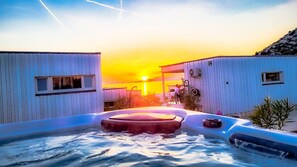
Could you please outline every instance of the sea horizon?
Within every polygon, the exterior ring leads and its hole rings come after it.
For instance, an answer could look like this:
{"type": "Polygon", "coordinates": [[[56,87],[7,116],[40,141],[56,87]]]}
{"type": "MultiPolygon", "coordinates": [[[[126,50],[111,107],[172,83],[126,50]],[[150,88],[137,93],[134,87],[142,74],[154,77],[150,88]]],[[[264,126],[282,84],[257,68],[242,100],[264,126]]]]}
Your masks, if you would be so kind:
{"type": "MultiPolygon", "coordinates": [[[[133,89],[136,90],[141,90],[141,94],[143,95],[154,94],[159,95],[163,93],[162,82],[163,81],[143,81],[141,82],[136,82],[118,83],[113,83],[103,84],[103,89],[110,88],[126,88],[127,90],[131,90],[132,88],[136,86],[137,87],[133,89]]],[[[182,81],[180,80],[171,80],[169,81],[165,81],[165,92],[168,93],[169,91],[169,86],[173,86],[177,84],[182,84],[182,81]]]]}

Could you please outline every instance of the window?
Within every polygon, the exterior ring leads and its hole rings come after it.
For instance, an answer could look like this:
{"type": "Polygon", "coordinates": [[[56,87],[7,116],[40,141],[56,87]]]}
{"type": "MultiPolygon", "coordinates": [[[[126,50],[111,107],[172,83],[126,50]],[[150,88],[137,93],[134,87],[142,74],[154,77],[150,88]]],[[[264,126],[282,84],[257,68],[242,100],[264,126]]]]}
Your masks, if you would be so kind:
{"type": "Polygon", "coordinates": [[[49,76],[35,77],[36,87],[36,95],[45,95],[56,94],[73,93],[91,91],[96,91],[95,84],[95,75],[77,75],[73,76],[49,76]]]}
{"type": "Polygon", "coordinates": [[[47,89],[47,78],[38,78],[36,79],[37,81],[37,90],[40,91],[46,91],[47,89]]]}
{"type": "Polygon", "coordinates": [[[82,88],[81,77],[82,76],[74,76],[72,77],[53,77],[53,90],[68,89],[82,88]]]}
{"type": "Polygon", "coordinates": [[[281,71],[277,72],[263,72],[262,75],[262,83],[263,85],[276,84],[282,84],[284,83],[283,78],[283,72],[281,71]]]}

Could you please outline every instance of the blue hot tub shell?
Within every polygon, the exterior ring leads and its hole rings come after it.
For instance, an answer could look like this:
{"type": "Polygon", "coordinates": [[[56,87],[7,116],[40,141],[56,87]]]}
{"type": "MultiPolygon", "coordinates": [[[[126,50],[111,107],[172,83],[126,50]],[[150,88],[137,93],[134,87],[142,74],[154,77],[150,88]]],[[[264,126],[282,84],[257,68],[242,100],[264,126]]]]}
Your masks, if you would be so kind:
{"type": "Polygon", "coordinates": [[[98,127],[101,128],[101,121],[120,114],[143,113],[152,113],[173,114],[182,118],[183,120],[179,131],[187,131],[220,138],[238,147],[244,142],[247,145],[260,146],[255,149],[271,150],[278,150],[286,153],[284,157],[297,159],[297,135],[295,134],[281,131],[269,130],[253,126],[249,120],[228,117],[181,109],[165,107],[147,107],[145,108],[140,108],[121,110],[106,112],[95,114],[90,114],[71,117],[66,117],[44,120],[0,125],[0,141],[6,141],[17,140],[22,138],[66,131],[78,130],[88,128],[98,127]],[[218,128],[210,128],[203,126],[203,119],[217,119],[222,122],[222,126],[218,128]]]}

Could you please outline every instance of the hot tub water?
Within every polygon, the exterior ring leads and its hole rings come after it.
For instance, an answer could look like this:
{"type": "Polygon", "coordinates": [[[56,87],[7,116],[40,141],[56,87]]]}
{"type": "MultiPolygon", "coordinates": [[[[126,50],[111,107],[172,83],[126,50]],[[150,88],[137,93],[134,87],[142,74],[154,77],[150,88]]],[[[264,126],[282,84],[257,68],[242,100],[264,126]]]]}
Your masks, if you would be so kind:
{"type": "Polygon", "coordinates": [[[145,133],[134,135],[127,133],[119,133],[103,132],[97,129],[91,129],[83,131],[69,134],[42,137],[4,143],[0,143],[0,166],[85,166],[235,166],[247,166],[251,167],[258,166],[267,166],[271,167],[276,166],[296,166],[296,161],[275,157],[267,156],[252,152],[238,149],[221,139],[209,138],[199,134],[193,135],[186,132],[182,132],[178,134],[147,134],[145,133]]]}

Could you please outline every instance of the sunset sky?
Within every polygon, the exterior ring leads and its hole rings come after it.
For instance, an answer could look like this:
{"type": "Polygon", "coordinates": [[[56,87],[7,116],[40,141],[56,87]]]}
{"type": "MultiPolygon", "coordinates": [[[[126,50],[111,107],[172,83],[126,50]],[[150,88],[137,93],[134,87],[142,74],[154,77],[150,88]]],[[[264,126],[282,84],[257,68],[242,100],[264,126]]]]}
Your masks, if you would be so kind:
{"type": "Polygon", "coordinates": [[[147,75],[149,80],[158,80],[160,76],[160,66],[190,60],[219,55],[251,55],[277,40],[291,30],[297,27],[297,0],[121,0],[0,0],[0,51],[49,51],[102,52],[102,63],[103,83],[112,83],[137,81],[147,75]]]}

